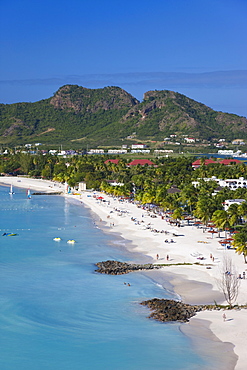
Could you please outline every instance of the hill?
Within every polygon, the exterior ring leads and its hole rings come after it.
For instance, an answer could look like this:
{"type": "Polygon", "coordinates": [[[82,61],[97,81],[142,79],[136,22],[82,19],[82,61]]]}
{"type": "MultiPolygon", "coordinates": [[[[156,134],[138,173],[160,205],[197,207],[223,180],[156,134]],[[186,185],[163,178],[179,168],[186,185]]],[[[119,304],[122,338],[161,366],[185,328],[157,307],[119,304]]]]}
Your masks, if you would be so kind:
{"type": "Polygon", "coordinates": [[[53,97],[33,103],[0,104],[0,143],[16,145],[29,142],[60,143],[79,142],[83,145],[90,143],[105,145],[120,143],[129,136],[134,135],[136,140],[162,140],[170,134],[189,135],[199,139],[209,139],[223,137],[230,140],[234,138],[247,138],[247,119],[233,114],[218,112],[181,94],[166,90],[145,92],[144,100],[140,102],[124,90],[118,87],[107,87],[100,89],[90,89],[74,85],[65,85],[56,92],[53,97]]]}

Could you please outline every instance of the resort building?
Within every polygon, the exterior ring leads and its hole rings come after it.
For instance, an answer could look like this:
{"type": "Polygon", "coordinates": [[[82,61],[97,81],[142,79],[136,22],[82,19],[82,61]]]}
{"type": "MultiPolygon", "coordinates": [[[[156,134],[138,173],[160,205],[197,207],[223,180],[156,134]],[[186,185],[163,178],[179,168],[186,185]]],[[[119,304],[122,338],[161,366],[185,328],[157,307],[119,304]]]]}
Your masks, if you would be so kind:
{"type": "Polygon", "coordinates": [[[128,164],[128,166],[139,165],[143,166],[146,165],[153,165],[155,164],[151,161],[147,159],[137,159],[135,160],[134,160],[128,164]]]}
{"type": "MultiPolygon", "coordinates": [[[[239,188],[247,188],[247,180],[242,177],[241,177],[238,179],[224,179],[226,180],[219,179],[213,176],[214,177],[208,178],[204,178],[203,180],[207,182],[210,181],[215,181],[221,188],[225,188],[226,187],[232,190],[235,190],[239,188]]],[[[201,181],[193,181],[192,183],[195,187],[199,186],[200,182],[201,181]]]]}
{"type": "Polygon", "coordinates": [[[225,200],[224,204],[223,202],[224,206],[224,210],[227,211],[229,207],[233,204],[235,204],[239,205],[247,201],[244,199],[227,199],[229,200],[225,200]]]}

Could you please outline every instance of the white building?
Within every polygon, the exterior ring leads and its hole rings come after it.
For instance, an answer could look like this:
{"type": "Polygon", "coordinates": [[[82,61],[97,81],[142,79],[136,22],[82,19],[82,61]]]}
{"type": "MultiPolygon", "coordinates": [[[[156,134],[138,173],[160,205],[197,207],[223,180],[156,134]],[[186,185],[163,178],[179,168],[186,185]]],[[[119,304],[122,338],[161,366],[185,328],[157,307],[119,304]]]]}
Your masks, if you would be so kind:
{"type": "MultiPolygon", "coordinates": [[[[238,179],[224,179],[226,180],[219,179],[213,176],[214,177],[208,178],[204,178],[203,180],[207,182],[209,181],[213,181],[217,182],[218,185],[223,188],[227,187],[228,188],[231,190],[235,190],[239,188],[247,188],[247,180],[242,177],[241,177],[238,179]]],[[[196,187],[198,186],[200,182],[198,181],[193,181],[192,184],[196,187]]]]}
{"type": "Polygon", "coordinates": [[[104,154],[104,150],[102,149],[90,149],[88,153],[86,154],[104,154]]]}
{"type": "Polygon", "coordinates": [[[142,149],[146,148],[146,145],[144,144],[132,144],[131,147],[133,149],[142,149]]]}
{"type": "Polygon", "coordinates": [[[227,199],[229,200],[225,200],[224,204],[224,208],[226,212],[227,211],[229,207],[233,204],[235,204],[239,205],[243,203],[244,201],[245,203],[245,199],[227,199]]]}
{"type": "Polygon", "coordinates": [[[127,149],[109,149],[108,152],[108,154],[125,154],[127,153],[127,149]]]}

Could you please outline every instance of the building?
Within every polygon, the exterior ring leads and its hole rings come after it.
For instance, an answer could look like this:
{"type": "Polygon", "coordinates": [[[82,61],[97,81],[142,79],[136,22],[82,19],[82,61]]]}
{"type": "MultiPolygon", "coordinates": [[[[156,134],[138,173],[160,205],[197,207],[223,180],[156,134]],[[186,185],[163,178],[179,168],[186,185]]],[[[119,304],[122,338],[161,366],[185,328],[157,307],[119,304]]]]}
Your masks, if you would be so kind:
{"type": "Polygon", "coordinates": [[[110,162],[111,163],[118,164],[119,162],[119,160],[117,159],[109,159],[104,162],[106,164],[110,162]]]}
{"type": "Polygon", "coordinates": [[[78,190],[81,191],[86,191],[87,190],[86,187],[86,183],[84,182],[79,182],[78,187],[79,185],[78,190]]]}
{"type": "Polygon", "coordinates": [[[90,149],[88,153],[86,154],[104,154],[104,150],[102,149],[90,149]]]}
{"type": "MultiPolygon", "coordinates": [[[[247,180],[242,177],[241,177],[238,179],[224,179],[226,180],[219,179],[213,176],[214,177],[208,178],[204,178],[203,180],[207,182],[210,181],[216,181],[220,188],[228,188],[231,190],[235,190],[239,188],[247,188],[247,180]]],[[[200,181],[193,181],[192,183],[195,187],[199,186],[200,181]]]]}
{"type": "Polygon", "coordinates": [[[195,138],[191,138],[185,137],[184,140],[185,141],[188,143],[195,143],[196,139],[195,138]]]}
{"type": "MultiPolygon", "coordinates": [[[[203,160],[200,159],[196,160],[196,161],[192,163],[192,167],[195,169],[200,167],[202,165],[202,161],[203,160]]],[[[210,164],[215,164],[219,163],[210,159],[205,159],[204,161],[204,165],[206,165],[206,166],[210,164]]]]}
{"type": "Polygon", "coordinates": [[[131,147],[133,149],[145,149],[146,147],[146,145],[144,144],[132,144],[131,147]]]}
{"type": "Polygon", "coordinates": [[[224,204],[223,202],[224,208],[224,210],[227,211],[229,207],[233,204],[235,204],[239,205],[247,201],[244,199],[227,199],[229,200],[225,200],[224,204]]]}
{"type": "Polygon", "coordinates": [[[135,160],[134,160],[128,164],[129,166],[138,165],[144,166],[145,165],[153,165],[155,164],[151,161],[147,159],[137,159],[135,160]]]}

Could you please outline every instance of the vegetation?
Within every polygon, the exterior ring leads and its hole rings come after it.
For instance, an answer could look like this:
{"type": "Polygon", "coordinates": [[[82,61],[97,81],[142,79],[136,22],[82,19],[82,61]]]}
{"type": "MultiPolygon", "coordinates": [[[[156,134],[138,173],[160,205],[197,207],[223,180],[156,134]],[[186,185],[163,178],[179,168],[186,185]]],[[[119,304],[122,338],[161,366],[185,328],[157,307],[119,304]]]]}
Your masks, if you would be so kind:
{"type": "Polygon", "coordinates": [[[160,91],[151,91],[145,94],[144,99],[141,103],[125,91],[117,87],[106,87],[102,89],[88,89],[75,85],[65,85],[56,92],[53,97],[33,103],[0,104],[0,143],[17,145],[28,142],[33,143],[37,142],[47,143],[63,143],[79,142],[84,148],[87,144],[94,145],[120,145],[127,137],[132,136],[137,140],[154,140],[163,141],[165,137],[172,134],[181,135],[190,135],[201,140],[208,140],[221,137],[223,131],[226,139],[231,140],[235,138],[247,138],[247,119],[236,115],[218,112],[181,94],[166,90],[160,91]]]}

